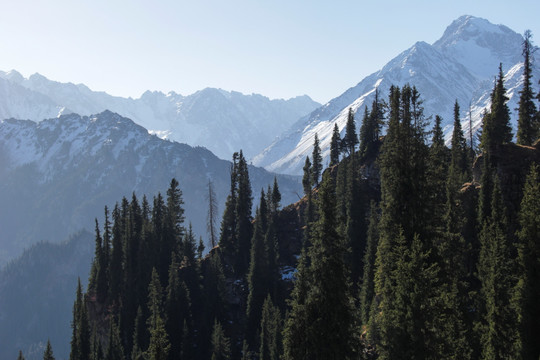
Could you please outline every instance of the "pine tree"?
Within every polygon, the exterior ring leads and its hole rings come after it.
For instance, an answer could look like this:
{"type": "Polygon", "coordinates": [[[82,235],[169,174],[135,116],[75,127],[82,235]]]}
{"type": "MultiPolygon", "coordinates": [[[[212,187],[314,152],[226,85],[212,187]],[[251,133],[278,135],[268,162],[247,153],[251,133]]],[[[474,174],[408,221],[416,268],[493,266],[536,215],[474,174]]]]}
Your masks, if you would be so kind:
{"type": "Polygon", "coordinates": [[[247,321],[246,332],[246,338],[249,344],[253,346],[257,335],[260,322],[261,310],[269,285],[267,280],[268,262],[266,255],[264,244],[264,236],[261,222],[261,213],[259,208],[256,216],[253,236],[252,241],[250,266],[248,274],[248,286],[249,292],[247,300],[246,321],[247,321]]]}
{"type": "MultiPolygon", "coordinates": [[[[303,358],[318,359],[346,359],[354,357],[357,349],[355,329],[355,313],[350,292],[347,270],[344,262],[345,248],[344,243],[337,233],[336,210],[335,194],[330,176],[326,172],[319,194],[320,203],[319,217],[310,249],[310,265],[305,267],[299,266],[298,272],[303,271],[308,273],[306,277],[307,283],[297,280],[293,294],[292,306],[285,332],[285,359],[303,358]],[[308,288],[296,290],[297,286],[303,288],[308,288]]],[[[306,276],[300,273],[300,277],[306,276]]]]}
{"type": "Polygon", "coordinates": [[[270,196],[271,194],[270,208],[272,209],[270,209],[272,213],[275,213],[280,209],[282,196],[281,195],[276,177],[274,177],[274,180],[271,193],[267,194],[270,196]]]}
{"type": "Polygon", "coordinates": [[[45,351],[43,356],[43,360],[55,360],[55,356],[54,358],[52,347],[50,343],[50,339],[49,341],[48,339],[45,351]]]}
{"type": "Polygon", "coordinates": [[[91,346],[90,338],[91,336],[88,318],[88,314],[80,280],[79,278],[76,294],[76,298],[73,309],[72,335],[71,344],[70,360],[90,360],[91,346]]]}
{"type": "Polygon", "coordinates": [[[236,214],[237,232],[236,236],[238,241],[237,245],[236,266],[235,270],[237,275],[245,276],[249,266],[249,256],[251,245],[251,240],[253,231],[252,222],[252,193],[247,164],[242,152],[240,151],[238,163],[238,195],[236,205],[236,214]]]}
{"type": "Polygon", "coordinates": [[[19,354],[18,355],[17,360],[25,360],[25,356],[24,358],[23,354],[21,350],[19,350],[19,354]]]}
{"type": "Polygon", "coordinates": [[[150,334],[150,340],[148,348],[145,353],[147,359],[152,360],[166,360],[168,356],[171,347],[163,319],[162,311],[162,289],[156,269],[154,267],[149,287],[148,302],[148,307],[150,311],[150,316],[147,322],[150,334]]]}
{"type": "Polygon", "coordinates": [[[360,147],[359,152],[362,158],[366,159],[372,157],[375,153],[375,145],[378,141],[382,126],[384,122],[384,113],[385,103],[380,100],[378,89],[375,90],[375,98],[372,104],[371,110],[367,116],[367,106],[365,109],[365,114],[360,131],[360,147]]]}
{"type": "Polygon", "coordinates": [[[357,136],[354,115],[352,108],[349,108],[347,121],[345,129],[345,135],[342,141],[342,148],[346,151],[348,155],[354,156],[355,148],[359,141],[357,136]]]}
{"type": "Polygon", "coordinates": [[[137,313],[134,324],[133,339],[132,341],[133,345],[131,353],[131,360],[144,360],[144,354],[143,349],[147,347],[145,340],[147,340],[146,328],[141,307],[139,305],[137,313]]]}
{"type": "Polygon", "coordinates": [[[120,330],[118,325],[114,319],[110,319],[109,335],[108,340],[108,345],[105,357],[105,360],[125,360],[124,351],[121,339],[120,330]]]}
{"type": "Polygon", "coordinates": [[[208,203],[207,226],[207,230],[209,238],[209,244],[211,248],[214,248],[217,244],[216,224],[218,219],[217,199],[215,194],[211,180],[208,180],[208,190],[207,199],[208,203]]]}
{"type": "Polygon", "coordinates": [[[431,188],[431,192],[433,196],[429,203],[431,210],[433,219],[434,227],[444,228],[443,220],[446,201],[446,195],[445,191],[448,174],[448,153],[449,153],[448,149],[445,145],[441,125],[441,118],[437,115],[435,118],[435,122],[431,144],[429,151],[429,166],[427,170],[427,181],[431,188]]]}
{"type": "Polygon", "coordinates": [[[269,294],[266,298],[262,307],[262,311],[260,327],[260,336],[259,359],[262,360],[279,360],[282,352],[282,341],[281,337],[282,327],[282,320],[279,308],[273,305],[270,295],[269,294]]]}
{"type": "Polygon", "coordinates": [[[303,187],[304,195],[309,195],[307,194],[311,193],[312,187],[312,170],[311,163],[309,157],[310,156],[306,156],[305,165],[304,163],[303,172],[303,176],[302,183],[303,187]]]}
{"type": "Polygon", "coordinates": [[[508,238],[506,233],[507,223],[499,182],[495,176],[491,200],[491,215],[484,219],[481,235],[481,248],[478,266],[478,275],[482,285],[481,292],[483,309],[482,314],[482,321],[479,326],[481,330],[482,359],[504,359],[519,358],[516,353],[516,314],[511,304],[512,292],[516,279],[508,238]]]}
{"type": "Polygon", "coordinates": [[[92,262],[88,284],[88,292],[97,295],[98,279],[100,277],[100,273],[104,273],[103,269],[102,271],[101,261],[103,257],[102,244],[102,239],[100,233],[97,217],[95,220],[95,247],[94,258],[92,262]]]}
{"type": "MultiPolygon", "coordinates": [[[[481,147],[484,152],[492,152],[503,144],[510,142],[512,138],[511,128],[509,124],[510,120],[510,116],[509,109],[506,103],[508,99],[504,85],[504,75],[502,69],[502,64],[500,64],[498,77],[495,83],[494,89],[491,95],[491,106],[489,114],[484,117],[481,142],[481,147]]],[[[495,160],[495,158],[491,158],[491,160],[495,160]]]]}
{"type": "Polygon", "coordinates": [[[520,210],[518,216],[520,228],[517,233],[518,243],[518,269],[519,279],[516,289],[516,297],[515,306],[518,314],[519,328],[520,332],[518,346],[522,359],[537,359],[540,355],[540,345],[538,341],[540,334],[540,325],[538,321],[540,314],[540,307],[538,301],[540,297],[540,205],[539,197],[540,191],[540,177],[539,166],[533,164],[527,177],[523,193],[520,210]]]}
{"type": "Polygon", "coordinates": [[[121,222],[120,210],[117,203],[112,213],[113,222],[112,233],[112,246],[110,264],[108,275],[109,275],[109,293],[108,298],[111,303],[118,302],[120,293],[122,288],[122,261],[123,257],[122,238],[123,225],[121,222]]]}
{"type": "Polygon", "coordinates": [[[468,151],[467,145],[464,136],[461,125],[460,118],[460,108],[457,99],[454,106],[454,127],[452,136],[451,149],[451,164],[454,168],[457,173],[462,173],[460,181],[464,182],[470,173],[470,169],[468,151]]]}
{"type": "Polygon", "coordinates": [[[313,185],[318,186],[320,177],[322,172],[322,156],[317,133],[316,132],[314,139],[313,149],[312,154],[312,164],[311,168],[312,182],[313,185]]]}
{"type": "Polygon", "coordinates": [[[94,360],[104,360],[105,358],[101,344],[97,334],[96,327],[94,326],[92,334],[92,338],[91,340],[92,346],[91,351],[92,349],[91,359],[94,360]]]}
{"type": "Polygon", "coordinates": [[[376,203],[373,200],[370,205],[370,215],[367,236],[367,241],[363,263],[364,268],[360,296],[360,312],[362,324],[367,325],[369,322],[369,316],[374,295],[374,287],[375,265],[377,246],[379,236],[378,231],[378,224],[379,220],[376,203]]]}
{"type": "Polygon", "coordinates": [[[341,139],[339,129],[337,123],[335,123],[331,140],[330,151],[330,166],[333,166],[339,163],[340,147],[341,139]]]}
{"type": "Polygon", "coordinates": [[[230,341],[226,336],[222,326],[216,319],[214,323],[211,340],[211,360],[228,360],[231,358],[230,341]]]}
{"type": "Polygon", "coordinates": [[[518,107],[518,120],[517,143],[523,145],[532,145],[539,135],[539,130],[537,120],[535,119],[537,111],[534,101],[535,95],[532,89],[531,83],[532,73],[532,62],[531,60],[532,52],[534,48],[531,41],[532,35],[530,30],[526,30],[524,34],[523,47],[522,53],[524,58],[523,81],[523,86],[520,92],[520,97],[518,107]]]}

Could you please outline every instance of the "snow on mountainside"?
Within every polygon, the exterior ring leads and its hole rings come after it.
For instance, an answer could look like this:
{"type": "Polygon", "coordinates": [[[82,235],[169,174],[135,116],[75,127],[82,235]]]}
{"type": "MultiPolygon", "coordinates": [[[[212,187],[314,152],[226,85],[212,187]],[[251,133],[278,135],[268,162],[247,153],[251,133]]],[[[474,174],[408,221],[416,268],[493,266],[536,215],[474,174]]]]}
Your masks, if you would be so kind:
{"type": "MultiPolygon", "coordinates": [[[[203,147],[194,147],[158,138],[130,120],[108,110],[97,115],[85,116],[70,114],[38,122],[11,119],[0,121],[0,203],[9,205],[0,208],[0,266],[27,246],[42,240],[57,242],[82,228],[93,229],[93,219],[97,217],[101,221],[105,204],[111,209],[124,196],[130,199],[133,191],[141,199],[142,194],[147,194],[150,200],[159,191],[165,193],[172,178],[177,178],[184,195],[187,222],[191,221],[197,234],[206,236],[206,187],[209,180],[213,181],[219,204],[219,211],[223,211],[223,207],[229,188],[230,162],[219,159],[203,147]]],[[[294,202],[301,187],[297,178],[286,176],[277,176],[284,203],[294,202]]],[[[255,196],[259,195],[259,190],[272,184],[274,176],[263,169],[250,167],[250,175],[255,196]]]]}
{"type": "Polygon", "coordinates": [[[110,110],[129,118],[158,136],[194,146],[203,146],[209,149],[222,159],[230,159],[233,152],[242,148],[248,158],[259,152],[284,130],[300,117],[321,106],[305,95],[287,100],[271,100],[261,95],[245,95],[240,93],[208,88],[186,97],[173,92],[167,94],[147,91],[138,99],[115,97],[102,92],[95,92],[81,84],[63,83],[52,81],[39,74],[32,75],[27,79],[16,71],[4,72],[0,71],[0,119],[14,118],[38,121],[73,112],[84,115],[88,115],[110,110]]]}
{"type": "MultiPolygon", "coordinates": [[[[359,129],[365,105],[371,107],[377,88],[381,97],[386,98],[391,85],[402,86],[407,83],[416,86],[423,98],[426,116],[441,115],[446,138],[449,142],[452,131],[453,115],[453,106],[456,100],[460,103],[462,127],[467,135],[469,130],[469,104],[470,106],[474,133],[481,127],[481,114],[490,104],[490,95],[500,62],[505,73],[505,83],[508,93],[514,133],[517,125],[517,104],[522,83],[522,36],[502,25],[494,25],[484,19],[467,16],[462,16],[456,20],[447,28],[442,37],[432,45],[422,42],[418,42],[392,60],[379,71],[365,78],[358,84],[298,121],[267,148],[253,159],[254,164],[276,172],[290,174],[301,174],[306,155],[311,157],[314,134],[318,134],[325,163],[328,163],[330,142],[335,122],[343,134],[349,106],[357,113],[356,118],[357,129],[359,129]]],[[[533,79],[540,79],[540,66],[536,66],[533,75],[533,79]]]]}

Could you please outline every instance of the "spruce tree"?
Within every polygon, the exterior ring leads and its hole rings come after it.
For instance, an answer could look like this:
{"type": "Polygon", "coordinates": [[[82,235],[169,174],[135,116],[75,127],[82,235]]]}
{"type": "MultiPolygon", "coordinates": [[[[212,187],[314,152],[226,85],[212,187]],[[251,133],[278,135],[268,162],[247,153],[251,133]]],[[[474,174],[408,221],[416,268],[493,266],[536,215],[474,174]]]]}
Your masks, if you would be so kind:
{"type": "Polygon", "coordinates": [[[262,227],[261,214],[260,209],[257,209],[257,215],[256,217],[252,241],[250,266],[247,279],[249,291],[247,301],[246,319],[247,323],[246,330],[246,338],[249,344],[253,346],[258,332],[258,327],[260,323],[261,310],[269,285],[267,280],[268,272],[268,264],[267,253],[264,246],[264,236],[262,227]]]}
{"type": "Polygon", "coordinates": [[[228,360],[231,358],[230,339],[226,336],[222,326],[220,322],[219,323],[216,318],[214,324],[211,339],[211,360],[228,360]]]}
{"type": "Polygon", "coordinates": [[[537,359],[540,355],[540,345],[538,341],[540,334],[540,325],[538,321],[540,314],[540,306],[538,302],[540,298],[540,205],[539,197],[540,193],[540,177],[539,166],[533,164],[527,177],[524,189],[518,218],[520,227],[517,233],[518,243],[518,269],[519,279],[516,289],[516,298],[515,305],[518,313],[519,329],[519,340],[518,344],[521,358],[526,359],[537,359]]]}
{"type": "Polygon", "coordinates": [[[207,224],[207,231],[209,238],[209,244],[212,249],[217,245],[217,241],[216,224],[218,219],[217,200],[213,187],[211,180],[208,180],[208,188],[207,199],[208,203],[207,224]]]}
{"type": "Polygon", "coordinates": [[[293,296],[292,308],[285,333],[285,359],[303,358],[318,359],[346,359],[353,358],[358,349],[356,342],[356,321],[347,270],[344,260],[345,248],[343,239],[339,237],[337,230],[336,213],[336,203],[333,182],[329,174],[325,173],[319,194],[319,219],[317,223],[309,252],[310,264],[305,267],[299,267],[298,271],[305,271],[309,274],[306,277],[307,283],[295,283],[295,288],[307,286],[307,292],[302,300],[304,290],[298,290],[293,296]]]}
{"type": "Polygon", "coordinates": [[[122,344],[119,326],[113,318],[111,318],[110,321],[108,341],[108,345],[105,357],[105,360],[125,360],[124,349],[122,344]]]}
{"type": "Polygon", "coordinates": [[[80,280],[79,278],[76,294],[76,298],[73,309],[72,335],[71,344],[70,360],[90,360],[91,348],[91,338],[90,327],[88,317],[88,313],[80,280]]]}
{"type": "Polygon", "coordinates": [[[54,358],[52,347],[50,343],[50,338],[47,342],[46,348],[44,352],[43,359],[44,360],[55,360],[55,356],[54,358]]]}
{"type": "Polygon", "coordinates": [[[25,356],[24,358],[22,351],[20,349],[18,355],[17,360],[25,360],[25,356]]]}
{"type": "Polygon", "coordinates": [[[340,147],[341,139],[339,129],[337,123],[335,123],[331,140],[330,151],[330,166],[333,166],[339,163],[340,147]]]}
{"type": "Polygon", "coordinates": [[[524,58],[523,79],[523,86],[520,92],[520,97],[518,105],[518,120],[517,143],[523,145],[532,145],[539,135],[538,131],[539,131],[537,120],[535,118],[537,115],[537,111],[534,100],[535,96],[533,91],[531,82],[532,74],[532,52],[534,48],[531,41],[532,35],[530,30],[526,30],[524,34],[523,47],[522,53],[524,58]]]}
{"type": "Polygon", "coordinates": [[[462,129],[460,119],[460,108],[457,99],[454,106],[454,126],[452,135],[451,150],[451,166],[453,166],[456,172],[463,174],[460,179],[463,183],[470,174],[470,168],[469,161],[468,150],[465,138],[462,129]]]}
{"type": "Polygon", "coordinates": [[[427,170],[427,181],[431,188],[432,197],[429,202],[430,210],[432,212],[434,227],[437,228],[443,228],[442,220],[444,215],[446,200],[446,195],[445,191],[448,173],[448,153],[449,153],[448,149],[445,145],[441,125],[441,118],[437,115],[435,118],[435,122],[431,144],[429,151],[429,166],[427,170]]]}
{"type": "MultiPolygon", "coordinates": [[[[499,74],[496,80],[493,91],[491,95],[491,101],[492,101],[489,114],[484,117],[481,141],[481,147],[484,152],[488,151],[491,153],[497,149],[503,144],[510,142],[512,138],[510,123],[510,116],[509,109],[506,103],[508,99],[504,85],[504,75],[502,69],[502,64],[499,65],[499,74]]],[[[491,160],[495,160],[495,158],[491,158],[491,160]]]]}
{"type": "Polygon", "coordinates": [[[238,157],[239,155],[236,151],[233,156],[230,172],[230,192],[226,199],[225,208],[222,218],[221,225],[220,237],[219,241],[220,251],[228,256],[235,256],[235,248],[237,244],[237,225],[236,208],[238,193],[238,157]]]}
{"type": "Polygon", "coordinates": [[[345,135],[342,141],[342,148],[346,151],[348,155],[354,156],[355,148],[359,141],[357,136],[353,110],[349,107],[347,120],[345,130],[345,135]]]}
{"type": "Polygon", "coordinates": [[[482,312],[482,319],[479,325],[481,337],[482,351],[481,358],[486,359],[504,359],[519,358],[516,352],[517,326],[515,310],[511,305],[513,286],[516,281],[515,273],[507,231],[507,221],[498,178],[495,176],[493,188],[491,195],[491,214],[484,219],[481,232],[481,247],[478,268],[478,275],[481,282],[482,312]]]}
{"type": "Polygon", "coordinates": [[[162,289],[156,269],[154,268],[152,272],[151,281],[149,285],[148,303],[148,307],[150,311],[150,316],[147,322],[149,327],[150,339],[148,348],[145,353],[147,359],[152,360],[166,360],[168,356],[171,347],[163,319],[162,297],[163,297],[162,289]]]}
{"type": "Polygon", "coordinates": [[[262,307],[262,312],[260,326],[260,336],[259,359],[262,360],[279,360],[282,353],[282,341],[281,337],[282,327],[282,320],[279,308],[273,305],[270,295],[269,294],[266,298],[262,307]]]}
{"type": "Polygon", "coordinates": [[[378,221],[379,223],[378,209],[376,204],[373,200],[370,205],[370,213],[366,247],[363,262],[363,274],[359,301],[360,303],[360,313],[362,324],[367,325],[369,322],[369,317],[374,294],[375,261],[379,235],[378,230],[378,221]]]}
{"type": "Polygon", "coordinates": [[[305,165],[304,163],[303,172],[303,176],[302,183],[303,187],[304,195],[309,195],[307,194],[311,193],[312,187],[312,170],[311,163],[309,157],[310,156],[306,156],[305,165]]]}
{"type": "Polygon", "coordinates": [[[252,224],[252,192],[248,169],[247,162],[243,155],[242,151],[240,151],[238,163],[238,187],[236,207],[236,214],[237,232],[236,236],[237,240],[236,249],[236,266],[235,270],[237,275],[244,276],[247,272],[249,265],[249,254],[251,246],[251,240],[253,231],[252,224]]]}
{"type": "Polygon", "coordinates": [[[323,166],[322,161],[321,148],[320,150],[319,140],[316,132],[314,139],[313,149],[312,154],[312,164],[311,168],[312,182],[313,185],[317,186],[319,185],[319,181],[322,171],[323,166]]]}

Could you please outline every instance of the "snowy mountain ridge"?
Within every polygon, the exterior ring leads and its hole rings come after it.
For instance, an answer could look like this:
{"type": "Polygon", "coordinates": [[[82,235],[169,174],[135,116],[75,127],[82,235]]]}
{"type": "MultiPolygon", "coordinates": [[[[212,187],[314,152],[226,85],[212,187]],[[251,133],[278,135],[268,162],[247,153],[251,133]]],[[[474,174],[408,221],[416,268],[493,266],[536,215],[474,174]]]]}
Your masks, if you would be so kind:
{"type": "MultiPolygon", "coordinates": [[[[144,193],[150,198],[160,192],[164,194],[173,176],[179,181],[185,202],[186,220],[192,222],[196,234],[206,237],[206,205],[207,182],[212,180],[218,201],[219,212],[223,210],[226,197],[230,188],[230,162],[218,158],[205,148],[191,146],[158,138],[129,119],[109,111],[98,114],[89,116],[70,114],[37,122],[11,119],[0,121],[0,203],[10,205],[0,208],[0,267],[21,252],[23,248],[43,240],[57,242],[82,229],[93,230],[93,218],[102,219],[103,208],[106,204],[110,209],[124,196],[130,200],[133,192],[141,199],[144,193]]],[[[281,175],[277,177],[284,203],[296,202],[301,186],[297,178],[281,175]]],[[[249,170],[254,197],[258,195],[260,189],[272,184],[275,176],[263,169],[250,166],[249,170]]]]}
{"type": "Polygon", "coordinates": [[[50,80],[38,73],[25,78],[15,70],[7,72],[0,71],[0,119],[14,118],[38,121],[71,113],[86,115],[99,113],[105,110],[110,110],[129,118],[158,136],[194,146],[204,146],[223,159],[230,159],[233,152],[241,148],[247,156],[252,156],[260,151],[285,129],[300,117],[310,112],[320,105],[305,95],[286,100],[278,99],[272,100],[259,94],[245,95],[238,92],[207,88],[185,97],[172,91],[166,94],[158,91],[147,91],[138,99],[111,96],[104,92],[95,92],[83,84],[62,83],[50,80]]]}
{"type": "MultiPolygon", "coordinates": [[[[417,87],[424,101],[425,115],[433,117],[438,114],[443,118],[443,125],[446,141],[450,141],[453,119],[453,107],[456,100],[460,103],[462,127],[467,136],[469,129],[469,116],[472,120],[472,129],[474,133],[481,127],[481,118],[483,111],[490,106],[490,94],[499,64],[502,63],[505,76],[505,85],[510,99],[508,104],[512,114],[512,124],[515,133],[517,118],[516,108],[522,83],[522,36],[502,25],[493,25],[487,20],[470,16],[462,16],[456,20],[447,28],[442,37],[432,45],[419,41],[387,63],[381,70],[366,77],[358,84],[301,119],[294,124],[268,147],[252,159],[255,165],[264,167],[270,171],[300,175],[306,156],[311,156],[314,135],[318,134],[325,164],[328,164],[330,143],[333,127],[336,122],[343,135],[349,107],[356,113],[356,125],[359,130],[365,106],[371,107],[376,89],[384,100],[387,96],[390,86],[395,85],[402,86],[408,83],[417,87]]],[[[540,79],[540,72],[536,65],[532,79],[540,79]]]]}

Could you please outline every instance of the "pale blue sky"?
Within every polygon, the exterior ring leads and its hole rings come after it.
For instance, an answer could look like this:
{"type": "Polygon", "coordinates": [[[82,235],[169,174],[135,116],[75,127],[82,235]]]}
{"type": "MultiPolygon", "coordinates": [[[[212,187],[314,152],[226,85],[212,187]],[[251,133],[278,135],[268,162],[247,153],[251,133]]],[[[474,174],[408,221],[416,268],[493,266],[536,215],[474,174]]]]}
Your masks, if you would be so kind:
{"type": "Polygon", "coordinates": [[[243,0],[151,0],[47,0],[0,0],[0,71],[16,69],[26,77],[37,72],[57,81],[84,83],[94,90],[105,91],[114,95],[138,97],[146,90],[174,91],[186,95],[206,87],[215,87],[247,93],[259,93],[272,98],[287,98],[306,93],[319,102],[325,102],[338,95],[384,65],[390,59],[420,40],[433,44],[453,20],[466,14],[485,18],[494,23],[506,25],[519,33],[531,28],[534,42],[540,45],[540,0],[466,0],[440,1],[434,0],[334,1],[275,0],[271,1],[243,0]]]}

